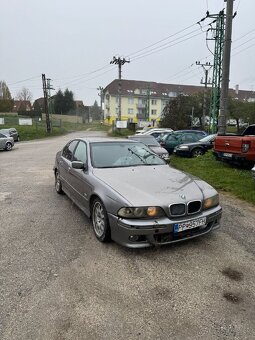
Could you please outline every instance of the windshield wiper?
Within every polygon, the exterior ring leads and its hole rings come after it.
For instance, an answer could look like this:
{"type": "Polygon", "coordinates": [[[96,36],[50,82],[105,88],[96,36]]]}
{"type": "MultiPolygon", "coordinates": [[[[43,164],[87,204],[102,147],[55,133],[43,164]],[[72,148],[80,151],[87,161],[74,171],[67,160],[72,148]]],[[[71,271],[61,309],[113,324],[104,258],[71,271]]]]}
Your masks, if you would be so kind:
{"type": "Polygon", "coordinates": [[[134,151],[133,152],[132,148],[128,148],[128,152],[129,151],[136,156],[141,160],[143,164],[147,164],[144,158],[138,154],[134,151]]]}

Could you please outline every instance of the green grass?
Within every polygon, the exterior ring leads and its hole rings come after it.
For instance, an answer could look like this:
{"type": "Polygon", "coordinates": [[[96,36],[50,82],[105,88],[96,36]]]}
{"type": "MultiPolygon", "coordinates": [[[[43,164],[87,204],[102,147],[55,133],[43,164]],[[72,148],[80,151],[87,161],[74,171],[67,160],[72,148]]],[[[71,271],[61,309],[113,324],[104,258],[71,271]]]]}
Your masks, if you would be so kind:
{"type": "Polygon", "coordinates": [[[216,161],[211,151],[200,157],[196,158],[187,158],[175,156],[171,156],[170,164],[174,167],[196,176],[204,180],[210,184],[218,190],[224,191],[230,193],[239,198],[251,203],[255,204],[255,182],[252,178],[251,171],[237,168],[231,166],[226,163],[216,161]]]}
{"type": "Polygon", "coordinates": [[[135,133],[135,132],[131,130],[127,129],[116,129],[116,130],[109,133],[108,135],[112,137],[120,137],[124,138],[130,135],[136,134],[135,133]]]}
{"type": "Polygon", "coordinates": [[[83,124],[78,123],[62,122],[62,126],[59,120],[53,121],[52,124],[52,132],[47,134],[46,129],[46,123],[43,121],[40,122],[36,120],[33,120],[33,126],[23,126],[17,124],[17,117],[6,117],[7,124],[0,126],[0,129],[10,128],[11,127],[16,128],[19,133],[21,141],[25,141],[44,138],[52,137],[65,134],[69,132],[86,130],[101,131],[109,131],[109,126],[101,125],[100,122],[95,122],[83,124]]]}

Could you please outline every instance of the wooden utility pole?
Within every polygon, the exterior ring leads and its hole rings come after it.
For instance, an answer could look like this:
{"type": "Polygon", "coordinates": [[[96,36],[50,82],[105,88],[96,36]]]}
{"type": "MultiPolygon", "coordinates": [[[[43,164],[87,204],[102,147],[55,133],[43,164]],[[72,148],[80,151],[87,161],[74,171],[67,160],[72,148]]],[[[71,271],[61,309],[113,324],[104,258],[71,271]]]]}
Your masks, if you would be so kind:
{"type": "Polygon", "coordinates": [[[121,70],[122,64],[123,66],[126,62],[129,63],[130,63],[130,61],[120,57],[116,58],[115,55],[110,63],[111,64],[117,64],[118,66],[118,76],[119,80],[118,89],[118,120],[122,121],[121,120],[121,70]]]}
{"type": "Polygon", "coordinates": [[[43,91],[44,99],[44,109],[46,116],[46,129],[47,133],[50,133],[51,131],[51,127],[49,115],[48,104],[48,96],[46,80],[45,74],[42,74],[43,91]]]}

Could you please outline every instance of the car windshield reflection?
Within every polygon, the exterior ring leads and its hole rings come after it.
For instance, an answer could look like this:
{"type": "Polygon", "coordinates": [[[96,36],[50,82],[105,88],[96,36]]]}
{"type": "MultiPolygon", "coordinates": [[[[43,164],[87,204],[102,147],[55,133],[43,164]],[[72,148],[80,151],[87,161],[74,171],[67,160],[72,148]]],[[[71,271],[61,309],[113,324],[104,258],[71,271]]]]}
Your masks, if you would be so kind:
{"type": "Polygon", "coordinates": [[[103,168],[126,167],[138,166],[159,165],[164,165],[167,163],[155,154],[147,147],[141,143],[119,142],[98,142],[96,143],[91,143],[91,156],[92,166],[95,168],[103,168]]]}

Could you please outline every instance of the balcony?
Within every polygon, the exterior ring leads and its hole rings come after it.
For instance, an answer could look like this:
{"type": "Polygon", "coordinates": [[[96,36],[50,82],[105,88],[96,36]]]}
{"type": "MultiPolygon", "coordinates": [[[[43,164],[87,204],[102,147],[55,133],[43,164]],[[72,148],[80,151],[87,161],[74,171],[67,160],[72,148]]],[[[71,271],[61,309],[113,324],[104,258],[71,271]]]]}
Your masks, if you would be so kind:
{"type": "Polygon", "coordinates": [[[137,105],[137,109],[145,109],[146,108],[146,104],[144,103],[138,103],[137,105]]]}

